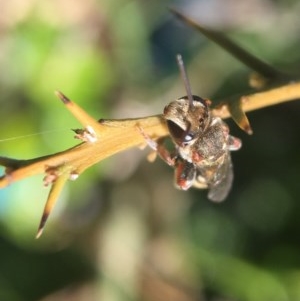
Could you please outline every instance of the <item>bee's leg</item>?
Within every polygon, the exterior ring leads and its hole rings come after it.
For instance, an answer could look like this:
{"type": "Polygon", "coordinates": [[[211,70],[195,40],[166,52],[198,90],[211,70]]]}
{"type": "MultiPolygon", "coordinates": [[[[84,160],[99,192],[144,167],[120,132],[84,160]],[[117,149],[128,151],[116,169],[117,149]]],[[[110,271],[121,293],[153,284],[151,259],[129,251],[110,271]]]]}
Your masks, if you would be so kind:
{"type": "Polygon", "coordinates": [[[227,146],[230,151],[239,150],[242,146],[242,141],[240,139],[233,136],[229,135],[229,129],[228,125],[224,122],[222,120],[222,129],[225,136],[227,146]]]}
{"type": "Polygon", "coordinates": [[[228,141],[228,149],[231,151],[239,150],[241,148],[242,144],[242,143],[240,139],[233,136],[230,136],[229,134],[228,141]]]}
{"type": "Polygon", "coordinates": [[[143,136],[149,147],[155,151],[160,157],[163,161],[165,161],[168,165],[172,166],[176,165],[175,164],[176,157],[172,155],[164,145],[164,138],[161,138],[157,140],[152,139],[150,136],[145,133],[141,127],[138,127],[138,128],[143,136]]]}
{"type": "Polygon", "coordinates": [[[226,138],[225,138],[227,142],[228,149],[231,151],[239,150],[241,148],[242,144],[241,140],[240,139],[233,136],[229,135],[229,128],[222,120],[222,129],[224,134],[226,138]]]}
{"type": "Polygon", "coordinates": [[[193,187],[200,189],[204,189],[208,188],[208,186],[206,178],[198,173],[193,184],[193,187]]]}
{"type": "Polygon", "coordinates": [[[172,155],[169,151],[165,146],[163,143],[164,139],[165,138],[162,138],[157,140],[157,152],[161,159],[162,159],[170,166],[174,166],[176,161],[176,156],[172,155]]]}
{"type": "Polygon", "coordinates": [[[180,189],[185,190],[189,189],[192,185],[194,185],[196,173],[196,169],[194,165],[191,163],[181,159],[176,160],[175,173],[175,186],[180,189]]]}
{"type": "Polygon", "coordinates": [[[208,188],[208,184],[207,181],[208,183],[207,177],[210,175],[203,173],[205,174],[201,174],[199,170],[198,170],[196,175],[195,180],[193,184],[194,187],[200,189],[204,189],[208,188]]]}

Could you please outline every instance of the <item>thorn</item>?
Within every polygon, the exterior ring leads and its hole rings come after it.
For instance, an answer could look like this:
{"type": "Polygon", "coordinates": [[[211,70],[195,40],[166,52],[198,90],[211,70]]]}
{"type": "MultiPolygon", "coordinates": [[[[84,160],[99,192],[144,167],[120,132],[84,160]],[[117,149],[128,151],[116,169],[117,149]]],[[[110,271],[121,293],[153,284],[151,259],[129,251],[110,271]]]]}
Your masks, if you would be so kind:
{"type": "Polygon", "coordinates": [[[242,128],[248,135],[252,135],[253,133],[253,131],[250,125],[251,124],[247,124],[242,127],[242,128]]]}
{"type": "Polygon", "coordinates": [[[228,104],[228,109],[232,118],[240,128],[246,132],[247,134],[252,135],[253,133],[250,123],[244,111],[242,110],[240,102],[239,103],[235,102],[228,104]]]}
{"type": "Polygon", "coordinates": [[[63,103],[66,104],[70,103],[71,101],[70,99],[66,97],[63,93],[59,91],[55,91],[55,95],[62,100],[63,103]]]}
{"type": "Polygon", "coordinates": [[[13,182],[13,181],[9,175],[7,174],[6,174],[0,177],[0,189],[9,186],[10,183],[13,182]]]}
{"type": "Polygon", "coordinates": [[[92,117],[87,113],[79,106],[74,102],[72,101],[61,92],[59,91],[55,91],[55,95],[62,100],[66,107],[72,114],[84,127],[88,131],[95,136],[92,140],[94,140],[90,142],[95,142],[99,133],[99,132],[103,131],[103,127],[92,117]]]}
{"type": "Polygon", "coordinates": [[[288,78],[289,76],[274,68],[270,65],[266,63],[262,60],[256,57],[234,42],[225,35],[220,32],[210,29],[207,27],[200,24],[194,20],[180,12],[175,7],[170,7],[170,11],[179,19],[188,25],[194,28],[199,31],[210,40],[212,41],[245,65],[260,74],[264,77],[268,79],[274,80],[282,78],[288,78]]]}
{"type": "Polygon", "coordinates": [[[36,239],[40,238],[40,237],[42,234],[46,223],[49,216],[49,214],[44,213],[41,219],[38,229],[36,237],[35,237],[36,239]]]}
{"type": "Polygon", "coordinates": [[[60,193],[62,190],[65,183],[69,178],[70,176],[70,172],[65,172],[56,178],[56,180],[54,181],[50,190],[48,198],[45,205],[40,223],[38,229],[38,233],[37,231],[36,239],[40,237],[42,233],[48,218],[55,204],[56,203],[60,193]]]}
{"type": "Polygon", "coordinates": [[[39,239],[42,234],[43,230],[44,229],[40,229],[37,234],[35,238],[35,239],[39,239]]]}

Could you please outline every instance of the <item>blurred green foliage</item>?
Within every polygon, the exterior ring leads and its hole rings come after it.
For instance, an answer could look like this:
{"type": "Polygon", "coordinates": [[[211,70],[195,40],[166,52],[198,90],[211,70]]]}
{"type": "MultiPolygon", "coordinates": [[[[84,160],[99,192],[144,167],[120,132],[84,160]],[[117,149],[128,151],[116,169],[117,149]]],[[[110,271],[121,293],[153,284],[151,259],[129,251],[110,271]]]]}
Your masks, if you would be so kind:
{"type": "MultiPolygon", "coordinates": [[[[162,162],[149,163],[145,160],[147,151],[132,150],[101,163],[85,173],[65,190],[42,238],[36,242],[34,236],[48,191],[42,188],[41,178],[28,179],[0,191],[0,300],[27,300],[228,300],[262,301],[269,300],[300,300],[299,211],[300,146],[299,121],[300,104],[295,102],[250,113],[249,117],[255,134],[249,138],[229,120],[232,133],[243,140],[243,149],[233,155],[235,182],[229,198],[223,204],[213,204],[206,199],[206,191],[192,190],[185,192],[175,190],[172,185],[172,170],[162,162]]],[[[98,1],[44,0],[9,1],[0,0],[0,90],[1,120],[0,155],[18,158],[31,158],[63,150],[77,144],[70,129],[80,126],[54,96],[52,91],[59,89],[97,118],[127,118],[161,113],[165,104],[185,94],[175,60],[175,54],[179,52],[184,55],[194,93],[215,100],[246,91],[248,70],[212,43],[171,16],[167,5],[174,5],[187,14],[210,26],[226,32],[256,55],[281,68],[294,71],[299,67],[299,5],[297,1],[238,1],[150,1],[98,1]]]]}

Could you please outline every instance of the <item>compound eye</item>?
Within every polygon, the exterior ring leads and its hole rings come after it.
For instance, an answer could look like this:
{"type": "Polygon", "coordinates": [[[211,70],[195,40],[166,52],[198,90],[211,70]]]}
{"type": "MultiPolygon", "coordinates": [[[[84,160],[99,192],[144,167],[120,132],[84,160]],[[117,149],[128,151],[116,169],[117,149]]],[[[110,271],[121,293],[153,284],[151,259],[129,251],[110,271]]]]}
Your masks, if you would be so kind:
{"type": "Polygon", "coordinates": [[[167,123],[170,134],[175,141],[179,143],[181,142],[184,137],[184,135],[185,131],[179,126],[175,123],[169,120],[168,119],[167,123]]]}
{"type": "Polygon", "coordinates": [[[187,145],[191,141],[194,139],[194,135],[190,132],[190,123],[188,123],[188,126],[186,130],[184,130],[179,126],[175,123],[169,120],[168,119],[167,123],[170,134],[175,142],[179,145],[187,145]]]}

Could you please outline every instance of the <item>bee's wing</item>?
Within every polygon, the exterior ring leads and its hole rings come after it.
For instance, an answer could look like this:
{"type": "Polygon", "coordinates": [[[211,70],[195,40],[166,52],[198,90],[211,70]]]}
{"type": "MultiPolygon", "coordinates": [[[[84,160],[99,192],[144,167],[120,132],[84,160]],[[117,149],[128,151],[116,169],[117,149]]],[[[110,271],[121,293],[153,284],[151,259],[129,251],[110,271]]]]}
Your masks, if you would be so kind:
{"type": "Polygon", "coordinates": [[[223,163],[219,167],[216,172],[214,179],[210,185],[209,184],[209,189],[208,198],[213,201],[218,202],[220,202],[224,200],[227,196],[231,188],[233,180],[233,167],[232,165],[230,153],[228,151],[228,154],[225,159],[223,163]]]}

